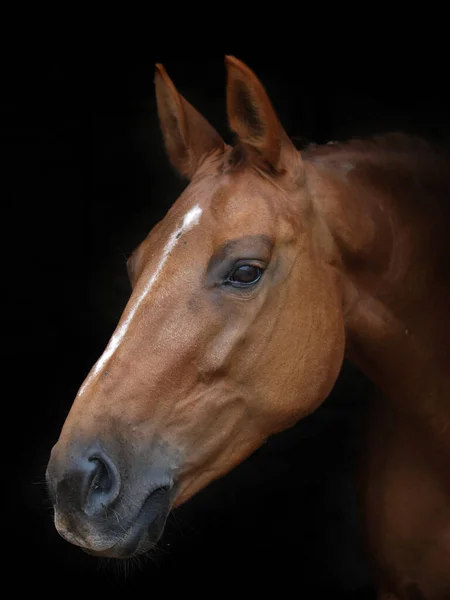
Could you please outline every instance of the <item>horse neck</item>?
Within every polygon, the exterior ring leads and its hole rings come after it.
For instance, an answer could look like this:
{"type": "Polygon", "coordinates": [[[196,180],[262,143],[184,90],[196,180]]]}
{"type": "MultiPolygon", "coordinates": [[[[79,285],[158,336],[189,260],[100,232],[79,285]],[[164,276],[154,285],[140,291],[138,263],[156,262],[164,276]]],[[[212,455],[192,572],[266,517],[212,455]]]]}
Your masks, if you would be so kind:
{"type": "MultiPolygon", "coordinates": [[[[369,164],[354,153],[343,150],[333,152],[331,148],[328,153],[306,156],[307,180],[319,219],[324,221],[334,240],[334,251],[328,259],[341,273],[347,356],[381,389],[386,396],[406,410],[417,412],[423,416],[424,411],[437,413],[450,389],[448,351],[450,291],[448,269],[450,255],[446,241],[450,224],[448,204],[444,212],[438,199],[427,192],[428,188],[417,172],[411,174],[406,167],[388,175],[381,161],[374,160],[369,164]]],[[[444,409],[449,413],[448,400],[444,409]]]]}

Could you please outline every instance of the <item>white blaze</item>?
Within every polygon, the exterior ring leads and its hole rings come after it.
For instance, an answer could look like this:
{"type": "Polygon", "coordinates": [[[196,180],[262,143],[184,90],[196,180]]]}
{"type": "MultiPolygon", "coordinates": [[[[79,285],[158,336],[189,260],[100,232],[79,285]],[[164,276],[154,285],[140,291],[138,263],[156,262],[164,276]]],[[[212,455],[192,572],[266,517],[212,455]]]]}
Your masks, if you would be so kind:
{"type": "Polygon", "coordinates": [[[171,235],[165,247],[159,263],[155,271],[148,281],[145,287],[130,309],[126,318],[116,330],[110,340],[104,352],[94,366],[91,372],[77,394],[80,395],[84,392],[87,385],[97,376],[116,350],[124,337],[135,314],[138,308],[144,299],[148,294],[161,273],[164,266],[173,249],[182,235],[193,227],[198,224],[202,211],[198,204],[196,205],[186,213],[180,226],[171,235]]]}

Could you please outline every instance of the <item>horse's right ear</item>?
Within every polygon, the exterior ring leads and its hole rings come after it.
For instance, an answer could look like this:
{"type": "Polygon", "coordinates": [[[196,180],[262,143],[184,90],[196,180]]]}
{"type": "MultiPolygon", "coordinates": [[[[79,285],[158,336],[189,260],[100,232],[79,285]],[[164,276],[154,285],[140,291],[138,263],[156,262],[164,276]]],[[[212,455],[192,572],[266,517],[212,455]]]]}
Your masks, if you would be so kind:
{"type": "Polygon", "coordinates": [[[156,95],[158,114],[166,148],[171,162],[180,174],[190,179],[208,155],[223,152],[225,145],[221,137],[200,113],[187,101],[179,93],[162,65],[157,63],[155,77],[156,95]]]}
{"type": "Polygon", "coordinates": [[[225,62],[227,69],[227,110],[230,127],[234,131],[241,146],[249,152],[249,156],[259,156],[273,171],[282,172],[302,173],[300,155],[288,137],[278,118],[270,100],[262,84],[253,71],[241,61],[232,56],[225,56],[225,62]]]}

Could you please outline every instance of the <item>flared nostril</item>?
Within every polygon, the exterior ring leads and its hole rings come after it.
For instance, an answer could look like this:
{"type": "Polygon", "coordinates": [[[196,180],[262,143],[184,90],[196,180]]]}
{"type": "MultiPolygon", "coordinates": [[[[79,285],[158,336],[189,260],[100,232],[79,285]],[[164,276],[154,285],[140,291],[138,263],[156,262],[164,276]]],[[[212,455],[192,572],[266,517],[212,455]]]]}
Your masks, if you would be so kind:
{"type": "Polygon", "coordinates": [[[118,498],[121,490],[121,478],[117,466],[107,453],[99,447],[91,448],[85,446],[77,451],[73,447],[70,453],[58,452],[53,449],[47,470],[46,477],[48,490],[56,512],[64,514],[72,519],[79,513],[89,518],[102,517],[118,498]]]}
{"type": "Polygon", "coordinates": [[[83,508],[85,513],[90,516],[94,516],[103,512],[109,508],[114,502],[118,496],[120,491],[120,477],[117,469],[108,456],[104,454],[97,453],[88,459],[89,465],[89,469],[87,470],[84,488],[84,504],[83,508]]]}
{"type": "Polygon", "coordinates": [[[95,464],[95,470],[92,475],[92,480],[90,484],[90,489],[91,493],[108,493],[113,485],[113,481],[108,468],[104,462],[98,457],[88,459],[95,464]]]}

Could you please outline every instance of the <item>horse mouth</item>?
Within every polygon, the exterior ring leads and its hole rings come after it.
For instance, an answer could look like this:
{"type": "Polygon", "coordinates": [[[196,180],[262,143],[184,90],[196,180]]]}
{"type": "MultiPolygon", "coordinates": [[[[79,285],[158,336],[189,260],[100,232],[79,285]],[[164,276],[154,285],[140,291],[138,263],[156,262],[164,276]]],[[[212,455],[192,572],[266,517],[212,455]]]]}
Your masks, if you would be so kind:
{"type": "Polygon", "coordinates": [[[170,508],[171,487],[164,486],[158,488],[151,492],[143,504],[140,510],[129,526],[124,531],[120,533],[120,539],[109,548],[102,550],[95,550],[87,548],[82,548],[85,552],[95,556],[122,559],[126,559],[147,552],[155,546],[161,537],[170,508]]]}

